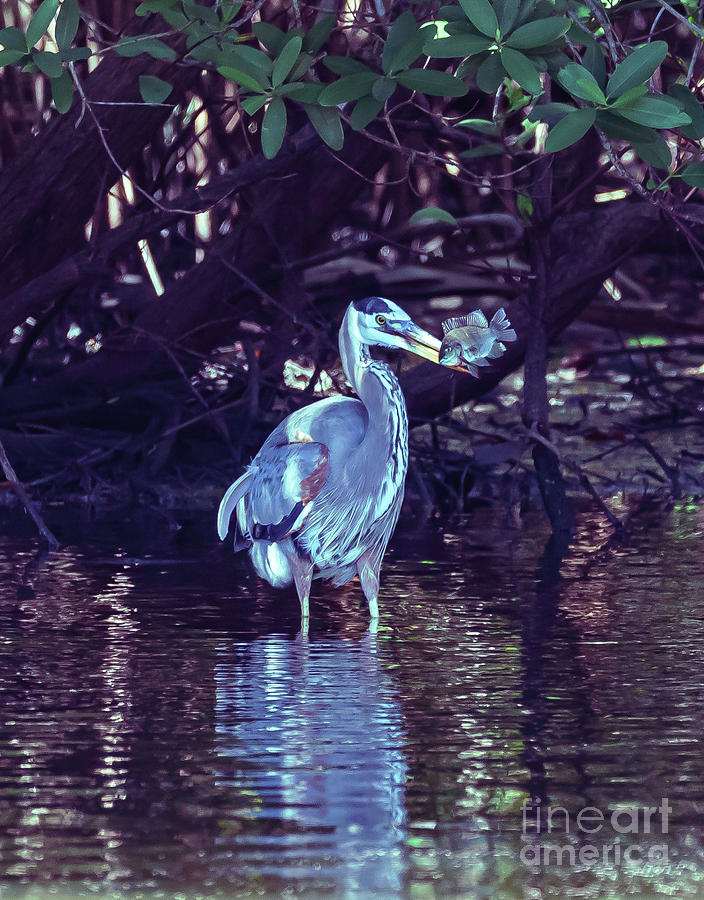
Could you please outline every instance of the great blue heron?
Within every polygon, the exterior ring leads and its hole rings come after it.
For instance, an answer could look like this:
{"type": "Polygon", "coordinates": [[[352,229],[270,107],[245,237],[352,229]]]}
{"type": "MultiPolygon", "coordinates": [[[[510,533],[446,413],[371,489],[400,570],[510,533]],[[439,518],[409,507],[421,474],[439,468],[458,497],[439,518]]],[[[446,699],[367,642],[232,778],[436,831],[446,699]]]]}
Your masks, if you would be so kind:
{"type": "Polygon", "coordinates": [[[218,512],[219,539],[225,540],[233,512],[237,511],[237,525],[251,547],[250,556],[258,574],[276,588],[295,583],[300,602],[302,619],[308,620],[310,587],[314,573],[340,587],[358,574],[372,619],[378,618],[379,575],[382,559],[398,518],[402,502],[408,461],[408,423],[405,402],[397,379],[388,365],[371,357],[369,346],[405,349],[438,363],[440,341],[419,327],[399,306],[385,298],[371,297],[349,304],[339,331],[339,347],[342,366],[359,399],[333,395],[290,414],[271,433],[243,475],[230,486],[223,497],[218,512]]]}

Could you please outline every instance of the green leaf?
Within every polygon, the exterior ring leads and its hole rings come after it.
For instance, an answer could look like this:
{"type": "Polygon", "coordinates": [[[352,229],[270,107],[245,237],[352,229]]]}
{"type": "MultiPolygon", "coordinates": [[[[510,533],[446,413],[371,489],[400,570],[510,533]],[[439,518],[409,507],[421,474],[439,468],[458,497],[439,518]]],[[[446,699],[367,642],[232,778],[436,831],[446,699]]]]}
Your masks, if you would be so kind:
{"type": "Polygon", "coordinates": [[[167,82],[157,77],[149,75],[143,75],[139,77],[139,87],[141,96],[145,103],[150,104],[161,104],[166,100],[173,90],[173,86],[167,82]]]}
{"type": "Polygon", "coordinates": [[[372,87],[372,96],[377,100],[383,103],[393,95],[397,87],[397,83],[394,79],[386,77],[379,77],[374,83],[372,87]]]}
{"type": "Polygon", "coordinates": [[[425,41],[425,35],[419,30],[415,35],[399,48],[392,58],[389,67],[388,74],[393,74],[405,69],[414,63],[423,52],[425,41]]]}
{"type": "Polygon", "coordinates": [[[250,75],[235,68],[230,66],[219,66],[217,70],[223,77],[241,86],[257,93],[262,93],[264,90],[258,81],[250,75]]]}
{"type": "Polygon", "coordinates": [[[276,92],[282,96],[288,97],[298,102],[307,103],[317,103],[321,92],[324,86],[315,82],[297,82],[290,82],[280,86],[276,92]]]}
{"type": "Polygon", "coordinates": [[[252,116],[268,101],[268,95],[262,94],[248,97],[241,102],[242,107],[248,115],[252,116]]]}
{"type": "Polygon", "coordinates": [[[461,6],[469,20],[477,30],[489,37],[495,39],[499,28],[497,18],[493,8],[487,0],[459,0],[461,6]]]}
{"type": "Polygon", "coordinates": [[[415,18],[410,11],[406,11],[396,19],[391,27],[384,45],[382,56],[382,67],[385,74],[389,74],[391,70],[391,65],[395,56],[404,45],[416,37],[418,31],[415,18]]]}
{"type": "Polygon", "coordinates": [[[551,103],[537,104],[532,109],[527,118],[532,122],[543,121],[553,125],[569,114],[576,110],[575,106],[566,103],[552,102],[551,103]]]}
{"type": "Polygon", "coordinates": [[[262,151],[266,159],[273,159],[280,150],[285,135],[287,122],[287,115],[284,101],[278,97],[273,97],[267,107],[262,121],[261,138],[262,151]]]}
{"type": "Polygon", "coordinates": [[[638,124],[654,128],[673,128],[683,125],[691,124],[691,118],[679,108],[675,102],[662,96],[649,95],[638,98],[628,105],[619,108],[619,113],[624,117],[638,124]]]}
{"type": "Polygon", "coordinates": [[[499,21],[499,29],[502,35],[509,34],[511,30],[514,26],[520,9],[520,0],[503,0],[502,8],[500,8],[498,17],[499,21]]]}
{"type": "Polygon", "coordinates": [[[375,119],[383,107],[383,103],[372,96],[361,98],[355,105],[349,119],[350,126],[356,131],[363,130],[369,123],[375,119]]]}
{"type": "Polygon", "coordinates": [[[368,95],[371,91],[372,87],[378,76],[371,72],[359,72],[341,78],[324,87],[318,99],[319,104],[324,107],[335,107],[343,103],[368,95]]]}
{"type": "Polygon", "coordinates": [[[335,108],[327,108],[310,105],[305,107],[309,119],[319,135],[326,144],[334,150],[338,150],[342,149],[344,142],[344,134],[338,110],[335,108]]]}
{"type": "Polygon", "coordinates": [[[316,53],[327,40],[337,24],[337,17],[334,15],[327,15],[313,26],[303,38],[303,49],[308,52],[316,53]]]}
{"type": "Polygon", "coordinates": [[[59,55],[62,61],[73,61],[82,60],[90,58],[92,54],[90,49],[86,47],[68,47],[60,51],[59,55]]]}
{"type": "Polygon", "coordinates": [[[187,27],[189,21],[187,17],[183,12],[181,8],[173,8],[169,7],[161,11],[161,16],[172,28],[183,29],[187,27]]]}
{"type": "Polygon", "coordinates": [[[239,12],[243,4],[238,0],[224,0],[220,5],[223,22],[226,24],[232,22],[239,12]]]}
{"type": "Polygon", "coordinates": [[[681,174],[681,176],[685,182],[692,187],[699,188],[704,188],[704,163],[700,162],[688,166],[681,174]]]}
{"type": "Polygon", "coordinates": [[[78,4],[78,0],[63,0],[58,15],[55,27],[55,35],[57,44],[60,50],[69,47],[75,38],[78,29],[80,13],[78,4]]]}
{"type": "Polygon", "coordinates": [[[517,210],[524,221],[529,222],[532,217],[534,212],[534,208],[532,200],[530,196],[523,194],[519,194],[516,199],[517,210]]]}
{"type": "Polygon", "coordinates": [[[352,75],[361,72],[372,72],[367,66],[357,60],[348,57],[340,56],[326,56],[323,60],[323,64],[331,71],[335,74],[342,76],[352,75]]]}
{"type": "Polygon", "coordinates": [[[220,29],[220,21],[215,10],[203,4],[199,4],[191,0],[181,0],[181,4],[185,13],[191,20],[203,22],[215,30],[220,29]]]}
{"type": "Polygon", "coordinates": [[[585,68],[590,71],[601,88],[604,89],[606,82],[606,68],[604,54],[600,44],[596,41],[588,41],[584,54],[582,62],[585,68]]]}
{"type": "Polygon", "coordinates": [[[156,38],[135,35],[131,36],[122,36],[115,48],[118,55],[125,57],[135,57],[143,53],[145,53],[154,58],[172,61],[176,59],[177,53],[162,41],[156,38]]]}
{"type": "Polygon", "coordinates": [[[675,83],[670,88],[669,93],[681,106],[684,112],[688,114],[692,121],[690,125],[682,126],[681,130],[684,135],[694,140],[700,140],[704,135],[704,109],[689,89],[683,84],[675,83]]]}
{"type": "Polygon", "coordinates": [[[395,76],[401,84],[412,91],[418,91],[428,95],[447,97],[455,97],[464,96],[468,91],[467,86],[459,79],[448,73],[438,71],[421,69],[410,69],[395,76]]]}
{"type": "Polygon", "coordinates": [[[495,94],[506,75],[505,71],[498,52],[491,52],[481,64],[477,70],[476,77],[477,84],[481,91],[490,94],[495,94]]]}
{"type": "Polygon", "coordinates": [[[493,42],[482,36],[466,34],[459,34],[453,36],[427,41],[423,48],[426,55],[432,58],[464,58],[489,49],[493,42]]]}
{"type": "Polygon", "coordinates": [[[602,90],[593,75],[581,65],[575,63],[571,63],[560,70],[557,75],[557,80],[572,96],[598,104],[606,104],[606,99],[602,90]]]}
{"type": "Polygon", "coordinates": [[[452,224],[457,224],[456,218],[448,212],[436,206],[431,206],[415,212],[409,219],[408,224],[411,226],[426,224],[433,222],[440,222],[452,224]]]}
{"type": "Polygon", "coordinates": [[[504,46],[500,52],[502,64],[508,73],[524,90],[533,95],[541,93],[542,87],[538,72],[530,59],[518,51],[504,46]]]}
{"type": "Polygon", "coordinates": [[[608,81],[607,92],[609,99],[617,97],[634,87],[647,81],[664,60],[668,50],[668,44],[663,41],[655,41],[636,48],[621,62],[617,66],[608,81]]]}
{"type": "Polygon", "coordinates": [[[278,87],[286,79],[298,58],[302,48],[302,40],[300,36],[295,36],[285,44],[278,56],[274,64],[272,72],[272,84],[274,88],[278,87]]]}
{"type": "Polygon", "coordinates": [[[632,145],[638,156],[653,167],[663,169],[668,169],[672,162],[671,152],[666,142],[662,136],[656,133],[655,139],[649,142],[644,142],[632,141],[632,145]]]}
{"type": "Polygon", "coordinates": [[[27,50],[22,50],[6,49],[4,50],[0,50],[0,67],[14,64],[27,55],[27,50]]]}
{"type": "Polygon", "coordinates": [[[45,51],[35,51],[31,54],[33,60],[41,72],[51,78],[59,78],[63,70],[61,60],[58,54],[45,51]]]}
{"type": "Polygon", "coordinates": [[[455,127],[465,127],[477,132],[490,135],[496,135],[500,132],[497,126],[493,121],[474,118],[468,118],[455,123],[455,127]]]}
{"type": "Polygon", "coordinates": [[[609,104],[611,108],[616,109],[622,106],[626,106],[632,104],[634,100],[645,95],[647,92],[647,86],[643,84],[629,90],[615,100],[613,103],[609,104]]]}
{"type": "Polygon", "coordinates": [[[506,46],[519,50],[536,48],[549,44],[563,36],[569,29],[571,25],[571,20],[560,17],[550,17],[529,22],[516,29],[505,41],[506,46]]]}
{"type": "Polygon", "coordinates": [[[597,114],[596,125],[612,139],[644,143],[654,142],[658,136],[658,132],[653,129],[636,124],[622,117],[618,111],[609,111],[599,110],[597,114]]]}
{"type": "Polygon", "coordinates": [[[218,66],[226,66],[231,67],[251,76],[264,88],[269,87],[273,66],[272,61],[268,55],[259,49],[243,45],[229,46],[216,56],[214,60],[218,66]]]}
{"type": "Polygon", "coordinates": [[[60,77],[51,80],[52,97],[57,111],[61,114],[67,113],[71,108],[73,97],[74,84],[68,72],[63,71],[60,77]]]}
{"type": "Polygon", "coordinates": [[[211,34],[208,36],[209,30],[204,27],[196,26],[191,26],[185,30],[186,36],[187,54],[190,58],[209,63],[217,63],[220,50],[217,39],[211,34]]]}
{"type": "Polygon", "coordinates": [[[28,49],[24,33],[17,27],[11,26],[11,27],[0,29],[0,42],[5,50],[19,50],[26,55],[28,49]]]}
{"type": "Polygon", "coordinates": [[[144,0],[136,7],[135,14],[139,16],[144,16],[153,13],[164,13],[174,6],[174,0],[144,0]]]}
{"type": "Polygon", "coordinates": [[[458,155],[463,158],[479,158],[491,156],[501,155],[505,152],[505,148],[502,144],[486,143],[473,148],[469,150],[463,151],[458,155]]]}
{"type": "Polygon", "coordinates": [[[301,52],[288,77],[289,82],[297,81],[307,74],[313,62],[313,58],[309,53],[301,52]]]}
{"type": "Polygon", "coordinates": [[[40,5],[32,17],[28,26],[26,34],[27,47],[32,48],[46,32],[58,9],[58,0],[45,0],[40,5]]]}
{"type": "Polygon", "coordinates": [[[252,25],[252,32],[259,41],[273,54],[280,54],[286,40],[286,33],[280,29],[273,25],[265,22],[259,22],[252,25]]]}
{"type": "MultiPolygon", "coordinates": [[[[532,18],[534,18],[533,14],[538,0],[521,0],[518,14],[516,20],[516,24],[519,25],[523,24],[532,18]]],[[[547,11],[551,12],[554,10],[550,9],[547,11]]]]}
{"type": "Polygon", "coordinates": [[[594,124],[596,116],[596,111],[593,107],[575,110],[566,115],[555,125],[551,127],[545,144],[545,150],[549,153],[557,152],[566,148],[579,141],[594,124]]]}

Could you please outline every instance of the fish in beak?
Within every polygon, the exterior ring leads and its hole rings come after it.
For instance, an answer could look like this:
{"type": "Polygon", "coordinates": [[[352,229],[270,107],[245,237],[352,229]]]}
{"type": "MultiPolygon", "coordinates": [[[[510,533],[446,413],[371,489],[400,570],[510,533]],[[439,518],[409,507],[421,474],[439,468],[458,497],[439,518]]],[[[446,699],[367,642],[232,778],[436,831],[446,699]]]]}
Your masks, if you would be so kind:
{"type": "MultiPolygon", "coordinates": [[[[406,349],[412,353],[436,364],[440,364],[439,355],[441,341],[411,321],[399,332],[406,349]]],[[[461,359],[459,365],[448,367],[467,374],[471,374],[467,366],[461,359]]]]}

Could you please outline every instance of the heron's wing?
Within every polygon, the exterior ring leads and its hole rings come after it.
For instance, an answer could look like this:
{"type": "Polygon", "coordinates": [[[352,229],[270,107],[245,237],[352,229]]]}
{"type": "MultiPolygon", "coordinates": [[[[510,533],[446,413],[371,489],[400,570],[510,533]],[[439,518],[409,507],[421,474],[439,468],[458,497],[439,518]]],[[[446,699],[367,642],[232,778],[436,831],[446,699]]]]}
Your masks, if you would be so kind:
{"type": "Polygon", "coordinates": [[[228,488],[221,501],[218,511],[217,522],[218,534],[221,541],[225,539],[228,533],[230,520],[239,502],[249,492],[254,476],[254,470],[250,468],[228,488]]]}
{"type": "Polygon", "coordinates": [[[328,472],[329,450],[324,443],[308,440],[273,445],[262,449],[253,462],[254,477],[246,499],[247,523],[252,537],[256,540],[279,541],[300,528],[307,512],[307,508],[320,492],[325,484],[328,472]]]}

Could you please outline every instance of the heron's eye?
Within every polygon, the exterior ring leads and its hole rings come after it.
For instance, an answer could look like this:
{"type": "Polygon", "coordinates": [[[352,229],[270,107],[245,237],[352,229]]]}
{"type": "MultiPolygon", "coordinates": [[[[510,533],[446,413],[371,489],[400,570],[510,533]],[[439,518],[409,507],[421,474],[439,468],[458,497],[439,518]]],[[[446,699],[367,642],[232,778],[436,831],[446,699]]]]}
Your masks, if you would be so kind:
{"type": "Polygon", "coordinates": [[[376,315],[375,320],[378,325],[382,326],[386,324],[386,318],[383,314],[380,314],[376,315]]]}

